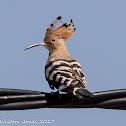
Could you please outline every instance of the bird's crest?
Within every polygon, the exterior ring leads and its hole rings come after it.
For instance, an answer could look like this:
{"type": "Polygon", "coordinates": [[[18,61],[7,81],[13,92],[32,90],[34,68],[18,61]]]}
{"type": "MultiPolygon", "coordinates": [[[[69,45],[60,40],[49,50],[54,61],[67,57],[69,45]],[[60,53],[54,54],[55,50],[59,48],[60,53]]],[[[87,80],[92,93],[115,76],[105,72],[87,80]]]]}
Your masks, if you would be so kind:
{"type": "Polygon", "coordinates": [[[71,37],[75,31],[76,27],[75,29],[74,26],[72,19],[71,18],[70,22],[62,24],[61,26],[57,27],[57,25],[58,21],[62,18],[61,17],[60,15],[59,17],[57,17],[55,21],[49,26],[46,32],[45,38],[44,41],[46,41],[51,40],[49,39],[55,37],[53,36],[58,36],[58,37],[63,39],[64,41],[71,37]]]}

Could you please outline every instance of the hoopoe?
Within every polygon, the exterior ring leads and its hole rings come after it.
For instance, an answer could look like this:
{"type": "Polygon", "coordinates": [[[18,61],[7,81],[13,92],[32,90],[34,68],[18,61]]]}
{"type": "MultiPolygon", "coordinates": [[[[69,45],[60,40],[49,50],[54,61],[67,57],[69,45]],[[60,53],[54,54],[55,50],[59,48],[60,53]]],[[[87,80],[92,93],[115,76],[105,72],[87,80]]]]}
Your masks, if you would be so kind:
{"type": "Polygon", "coordinates": [[[84,73],[82,71],[81,66],[75,59],[70,56],[67,50],[65,45],[65,41],[73,35],[75,31],[74,25],[72,19],[67,23],[65,23],[58,27],[58,28],[56,27],[58,22],[61,18],[61,16],[60,16],[56,18],[56,19],[48,28],[45,35],[44,42],[32,45],[25,49],[25,50],[38,46],[42,46],[46,47],[49,51],[49,56],[47,62],[45,66],[45,76],[47,81],[48,81],[50,88],[54,90],[55,88],[58,89],[58,93],[60,91],[69,93],[74,95],[80,98],[81,97],[91,97],[94,95],[87,90],[86,89],[86,81],[84,73]]]}

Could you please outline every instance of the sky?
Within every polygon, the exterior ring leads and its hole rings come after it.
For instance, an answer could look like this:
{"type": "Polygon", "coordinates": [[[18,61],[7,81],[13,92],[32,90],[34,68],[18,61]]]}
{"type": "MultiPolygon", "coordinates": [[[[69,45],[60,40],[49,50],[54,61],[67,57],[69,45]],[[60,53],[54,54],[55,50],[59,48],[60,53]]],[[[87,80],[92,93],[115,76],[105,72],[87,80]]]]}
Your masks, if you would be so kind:
{"type": "MultiPolygon", "coordinates": [[[[56,17],[61,16],[64,23],[69,21],[72,18],[76,28],[76,32],[70,39],[66,41],[66,45],[69,53],[73,57],[78,61],[79,61],[85,74],[87,82],[87,89],[91,92],[95,92],[108,90],[121,89],[126,89],[126,0],[79,0],[75,1],[71,0],[61,0],[63,1],[55,0],[12,0],[0,0],[0,88],[5,88],[20,89],[40,91],[47,92],[52,92],[48,85],[45,79],[44,70],[45,65],[48,57],[48,52],[45,48],[41,47],[37,47],[27,51],[23,50],[30,45],[35,43],[42,42],[44,38],[46,29],[52,22],[56,17]]],[[[7,111],[0,111],[0,120],[4,120],[4,119],[21,121],[26,120],[37,120],[38,122],[42,119],[55,120],[54,123],[48,124],[23,124],[21,123],[17,126],[33,126],[37,125],[58,126],[73,125],[71,126],[82,125],[86,125],[90,126],[94,125],[101,126],[113,125],[116,126],[121,125],[125,125],[125,121],[126,113],[124,110],[110,110],[90,108],[82,109],[60,109],[42,108],[40,109],[25,110],[7,111]]],[[[11,125],[9,124],[1,124],[6,126],[11,125]]],[[[10,124],[16,126],[17,124],[10,124]]]]}

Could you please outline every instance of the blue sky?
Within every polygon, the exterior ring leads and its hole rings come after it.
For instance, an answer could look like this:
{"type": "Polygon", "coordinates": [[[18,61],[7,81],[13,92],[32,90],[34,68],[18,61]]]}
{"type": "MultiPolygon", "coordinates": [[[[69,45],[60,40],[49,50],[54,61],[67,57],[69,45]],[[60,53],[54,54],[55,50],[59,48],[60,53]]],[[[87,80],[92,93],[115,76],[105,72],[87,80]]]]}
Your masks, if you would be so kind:
{"type": "MultiPolygon", "coordinates": [[[[61,1],[55,0],[51,1],[47,0],[46,1],[42,0],[0,0],[0,61],[0,88],[4,88],[23,89],[41,91],[49,92],[51,91],[45,79],[44,71],[44,67],[48,56],[48,52],[45,48],[41,47],[37,47],[28,51],[23,51],[29,45],[43,41],[45,34],[47,28],[58,15],[63,17],[62,21],[65,22],[69,21],[72,18],[77,29],[73,37],[69,39],[66,43],[69,52],[75,59],[79,61],[82,66],[84,72],[86,76],[87,82],[87,89],[93,92],[116,89],[122,89],[126,88],[126,19],[126,0],[80,0],[76,1],[68,0],[61,1]]],[[[29,110],[15,111],[0,111],[0,120],[5,119],[16,120],[23,121],[24,119],[28,120],[53,119],[56,121],[52,124],[48,125],[57,126],[71,125],[73,126],[80,125],[84,124],[89,126],[94,125],[101,126],[112,125],[116,126],[121,125],[125,125],[126,112],[121,110],[88,109],[44,109],[29,110]]],[[[20,122],[19,126],[26,125],[31,126],[36,124],[21,124],[20,122]]],[[[1,124],[4,125],[10,125],[8,124],[1,124]]]]}

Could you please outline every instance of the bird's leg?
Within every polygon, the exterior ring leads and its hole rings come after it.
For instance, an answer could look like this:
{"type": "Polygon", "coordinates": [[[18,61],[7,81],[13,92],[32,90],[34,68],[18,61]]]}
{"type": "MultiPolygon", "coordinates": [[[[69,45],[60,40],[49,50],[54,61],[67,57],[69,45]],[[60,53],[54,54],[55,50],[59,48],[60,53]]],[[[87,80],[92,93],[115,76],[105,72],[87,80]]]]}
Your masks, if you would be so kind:
{"type": "Polygon", "coordinates": [[[57,92],[51,92],[51,94],[54,94],[59,95],[59,90],[55,91],[57,92]]]}

